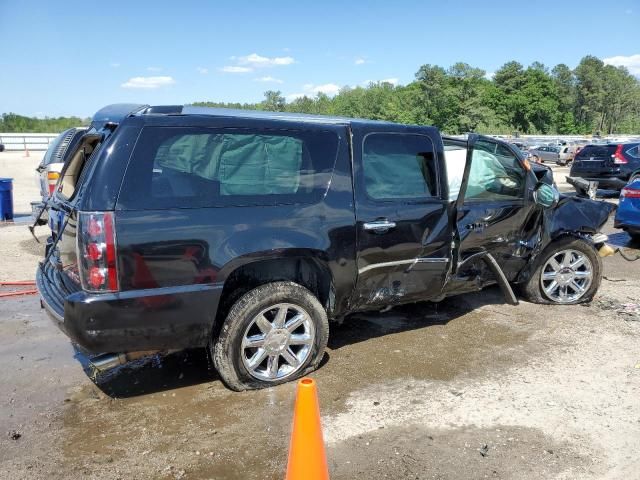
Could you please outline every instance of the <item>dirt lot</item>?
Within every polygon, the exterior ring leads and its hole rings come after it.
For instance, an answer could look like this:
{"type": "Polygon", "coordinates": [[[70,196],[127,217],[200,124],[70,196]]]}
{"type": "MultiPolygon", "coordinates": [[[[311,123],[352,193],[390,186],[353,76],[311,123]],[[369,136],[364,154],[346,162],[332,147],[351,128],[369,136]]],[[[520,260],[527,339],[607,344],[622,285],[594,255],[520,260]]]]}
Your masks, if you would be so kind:
{"type": "MultiPolygon", "coordinates": [[[[497,289],[448,300],[440,304],[417,304],[378,314],[354,315],[332,329],[328,353],[320,370],[313,375],[318,383],[332,479],[484,479],[583,478],[639,479],[640,473],[640,314],[636,309],[640,288],[640,263],[628,263],[618,256],[604,259],[605,279],[597,299],[588,306],[540,306],[522,302],[518,307],[504,305],[497,289]]],[[[254,392],[232,393],[221,384],[202,351],[188,351],[140,362],[118,370],[94,383],[83,371],[83,360],[42,312],[36,296],[0,299],[0,479],[110,478],[283,479],[295,385],[254,392]]],[[[32,279],[41,250],[24,225],[0,226],[0,280],[32,279]]],[[[0,154],[0,170],[10,164],[1,175],[16,177],[16,210],[24,213],[37,193],[31,164],[28,172],[0,154]]],[[[611,237],[614,243],[628,246],[629,237],[619,232],[611,237]]]]}

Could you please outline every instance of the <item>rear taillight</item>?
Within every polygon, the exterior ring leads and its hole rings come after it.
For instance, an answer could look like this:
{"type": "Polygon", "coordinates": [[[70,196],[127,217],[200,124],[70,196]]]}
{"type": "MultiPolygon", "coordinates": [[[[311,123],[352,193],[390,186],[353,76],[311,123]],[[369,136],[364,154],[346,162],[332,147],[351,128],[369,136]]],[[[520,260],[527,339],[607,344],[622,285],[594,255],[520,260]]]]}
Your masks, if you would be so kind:
{"type": "Polygon", "coordinates": [[[640,189],[633,188],[629,186],[627,186],[621,190],[620,197],[621,198],[640,198],[640,189]]]}
{"type": "Polygon", "coordinates": [[[614,160],[614,164],[624,164],[628,163],[626,158],[625,158],[622,149],[623,151],[623,145],[619,144],[615,152],[612,156],[614,160]]]}
{"type": "Polygon", "coordinates": [[[119,290],[116,253],[114,212],[79,212],[78,238],[78,259],[80,267],[80,275],[82,286],[85,290],[103,292],[119,290]]]}
{"type": "Polygon", "coordinates": [[[56,185],[60,175],[58,172],[48,172],[47,176],[49,195],[52,195],[55,190],[56,185]]]}

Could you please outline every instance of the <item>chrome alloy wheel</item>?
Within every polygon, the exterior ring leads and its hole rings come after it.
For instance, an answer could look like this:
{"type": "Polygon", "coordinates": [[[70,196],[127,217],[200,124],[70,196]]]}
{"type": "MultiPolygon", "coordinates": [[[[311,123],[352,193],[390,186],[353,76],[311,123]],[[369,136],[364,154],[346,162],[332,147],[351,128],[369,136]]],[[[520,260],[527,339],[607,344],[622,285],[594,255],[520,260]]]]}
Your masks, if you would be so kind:
{"type": "Polygon", "coordinates": [[[305,364],[311,353],[315,337],[315,327],[309,314],[299,306],[287,303],[281,303],[266,308],[252,319],[243,336],[241,348],[242,361],[249,374],[258,379],[265,381],[274,381],[283,379],[295,373],[305,364]]]}
{"type": "Polygon", "coordinates": [[[593,270],[591,262],[587,256],[582,252],[571,249],[557,251],[549,259],[543,267],[540,281],[542,289],[548,298],[553,301],[559,303],[570,303],[579,299],[586,293],[590,286],[593,278],[593,270]]]}

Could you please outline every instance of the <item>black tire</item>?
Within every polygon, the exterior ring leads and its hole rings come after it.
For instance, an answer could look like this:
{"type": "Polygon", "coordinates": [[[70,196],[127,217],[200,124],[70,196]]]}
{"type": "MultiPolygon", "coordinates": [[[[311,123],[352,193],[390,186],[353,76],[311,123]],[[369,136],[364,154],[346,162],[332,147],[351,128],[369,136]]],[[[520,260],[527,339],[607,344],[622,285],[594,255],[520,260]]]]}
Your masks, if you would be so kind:
{"type": "Polygon", "coordinates": [[[565,237],[550,244],[534,261],[533,273],[527,282],[521,285],[521,291],[525,298],[531,302],[541,304],[561,304],[566,305],[584,303],[590,302],[597,291],[600,285],[602,277],[602,264],[601,259],[593,246],[585,240],[573,237],[565,237]],[[585,255],[591,263],[592,269],[592,274],[591,283],[583,294],[578,298],[571,301],[562,302],[552,299],[542,288],[541,276],[545,266],[552,256],[565,250],[575,250],[585,255]]]}
{"type": "MultiPolygon", "coordinates": [[[[244,294],[231,308],[218,335],[211,343],[211,356],[217,371],[228,388],[237,391],[270,387],[296,379],[316,369],[321,361],[328,341],[329,326],[326,312],[316,297],[307,289],[292,282],[272,282],[258,287],[244,294]],[[314,330],[313,342],[310,347],[308,356],[295,371],[283,377],[267,381],[251,374],[244,361],[245,350],[242,346],[244,335],[248,334],[255,318],[269,307],[285,303],[303,309],[308,315],[314,330]]],[[[269,360],[266,356],[264,362],[269,360]]]]}
{"type": "Polygon", "coordinates": [[[0,144],[0,152],[4,152],[5,148],[6,147],[2,144],[0,144]]]}

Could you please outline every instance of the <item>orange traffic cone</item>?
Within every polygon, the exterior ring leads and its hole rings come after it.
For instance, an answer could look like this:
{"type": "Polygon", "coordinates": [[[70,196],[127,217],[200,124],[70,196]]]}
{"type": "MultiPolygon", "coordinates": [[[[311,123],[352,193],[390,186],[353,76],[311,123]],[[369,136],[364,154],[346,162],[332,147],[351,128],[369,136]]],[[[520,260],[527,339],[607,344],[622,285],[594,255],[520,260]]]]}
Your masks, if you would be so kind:
{"type": "Polygon", "coordinates": [[[298,383],[288,461],[286,480],[329,480],[328,469],[321,426],[320,415],[316,384],[314,380],[309,378],[303,378],[298,383]]]}

